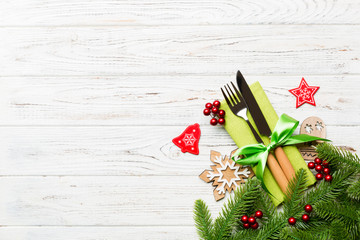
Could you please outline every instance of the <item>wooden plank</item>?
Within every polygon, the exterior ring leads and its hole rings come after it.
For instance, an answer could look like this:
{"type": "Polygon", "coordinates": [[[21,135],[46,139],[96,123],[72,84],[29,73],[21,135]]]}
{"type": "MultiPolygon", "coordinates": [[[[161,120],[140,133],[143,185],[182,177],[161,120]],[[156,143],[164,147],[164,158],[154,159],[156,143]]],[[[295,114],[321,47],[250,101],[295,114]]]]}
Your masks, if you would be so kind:
{"type": "Polygon", "coordinates": [[[200,198],[207,202],[212,212],[217,216],[224,201],[215,202],[212,191],[212,186],[204,182],[196,176],[138,176],[104,177],[100,176],[68,177],[0,177],[0,189],[2,193],[0,200],[0,224],[8,226],[14,225],[19,226],[44,226],[91,226],[95,225],[106,226],[194,226],[193,209],[194,201],[200,198]]]}
{"type": "MultiPolygon", "coordinates": [[[[171,142],[172,138],[180,134],[186,127],[178,126],[155,126],[149,127],[139,126],[131,127],[127,126],[121,127],[28,127],[2,127],[0,133],[0,175],[6,176],[11,175],[24,175],[28,176],[39,175],[78,175],[119,176],[123,175],[136,176],[150,175],[177,176],[191,176],[195,178],[205,169],[210,167],[210,150],[215,150],[228,155],[236,146],[225,130],[221,127],[201,126],[202,135],[199,143],[200,155],[184,154],[171,142]]],[[[359,132],[360,126],[328,126],[328,138],[333,140],[333,144],[351,146],[358,150],[360,145],[355,132],[359,132]]]]}
{"type": "Polygon", "coordinates": [[[344,0],[340,1],[332,0],[315,1],[307,0],[294,0],[290,2],[285,0],[241,1],[188,0],[176,1],[146,0],[142,1],[92,0],[85,1],[57,0],[29,0],[25,2],[20,0],[2,2],[0,10],[0,25],[5,26],[64,26],[89,25],[93,26],[100,25],[166,25],[225,24],[351,24],[360,23],[359,12],[360,6],[357,0],[344,0]]]}
{"type": "Polygon", "coordinates": [[[184,239],[190,240],[191,239],[198,239],[195,227],[193,226],[142,226],[138,227],[134,226],[124,226],[100,227],[96,226],[86,227],[78,227],[76,226],[68,227],[6,227],[2,226],[0,229],[0,238],[3,240],[59,240],[69,240],[73,239],[80,240],[110,240],[129,239],[133,240],[137,239],[141,240],[148,239],[160,240],[175,239],[183,240],[184,239]]]}
{"type": "Polygon", "coordinates": [[[354,74],[360,73],[359,63],[360,49],[358,42],[360,34],[360,25],[331,25],[327,26],[315,25],[310,26],[300,25],[273,26],[269,25],[244,26],[226,25],[221,27],[215,26],[191,26],[115,27],[106,27],[88,28],[84,27],[50,28],[37,27],[25,28],[1,28],[2,44],[0,48],[0,76],[7,76],[34,75],[38,76],[81,75],[103,76],[116,75],[169,75],[173,76],[185,74],[204,75],[231,75],[240,67],[247,70],[249,74],[281,74],[324,75],[349,73],[354,74]]]}
{"type": "MultiPolygon", "coordinates": [[[[202,125],[209,125],[210,118],[201,115],[206,102],[211,102],[216,99],[223,99],[219,88],[227,82],[235,80],[235,71],[230,75],[208,76],[139,76],[123,77],[119,76],[111,77],[0,77],[0,125],[72,125],[93,125],[130,126],[139,125],[144,126],[185,125],[197,122],[202,125]]],[[[315,115],[323,119],[330,126],[341,126],[360,125],[360,112],[353,108],[360,104],[360,100],[357,87],[359,76],[328,76],[302,75],[292,76],[260,76],[247,74],[251,70],[245,69],[243,71],[249,83],[259,81],[262,85],[274,107],[279,114],[286,113],[301,121],[307,117],[315,115]],[[295,108],[296,98],[288,90],[298,86],[302,76],[304,76],[310,85],[320,86],[320,90],[315,94],[316,107],[306,104],[297,109],[295,108]]]]}

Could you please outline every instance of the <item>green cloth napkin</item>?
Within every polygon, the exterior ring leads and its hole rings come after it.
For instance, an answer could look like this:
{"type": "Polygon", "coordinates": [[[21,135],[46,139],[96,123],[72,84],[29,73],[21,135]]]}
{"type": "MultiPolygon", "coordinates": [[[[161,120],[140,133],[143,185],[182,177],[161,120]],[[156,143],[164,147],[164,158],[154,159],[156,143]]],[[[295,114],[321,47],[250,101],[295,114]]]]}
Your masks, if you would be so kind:
{"type": "MultiPolygon", "coordinates": [[[[226,113],[225,118],[225,123],[224,127],[239,148],[251,144],[256,144],[257,142],[245,120],[233,114],[224,100],[221,104],[221,109],[225,110],[226,113]]],[[[259,82],[255,82],[250,88],[272,132],[279,118],[266,95],[259,82]]],[[[296,146],[287,146],[283,148],[290,161],[296,173],[301,168],[305,169],[307,177],[307,186],[314,184],[316,180],[314,176],[308,168],[296,146]]],[[[279,205],[284,199],[284,195],[281,190],[268,168],[266,166],[264,173],[264,183],[271,194],[270,196],[275,206],[279,205]]],[[[248,110],[247,115],[252,125],[255,129],[258,133],[258,131],[248,110]]],[[[265,136],[260,135],[266,145],[270,143],[269,138],[265,136]]],[[[254,167],[254,172],[256,171],[256,167],[254,167]]]]}

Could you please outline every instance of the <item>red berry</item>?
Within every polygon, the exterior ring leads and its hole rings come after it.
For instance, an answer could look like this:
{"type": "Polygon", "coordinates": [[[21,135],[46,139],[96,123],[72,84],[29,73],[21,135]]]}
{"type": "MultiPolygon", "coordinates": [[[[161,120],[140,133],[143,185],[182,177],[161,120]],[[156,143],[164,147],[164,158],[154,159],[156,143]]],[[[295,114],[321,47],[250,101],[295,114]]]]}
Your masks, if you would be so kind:
{"type": "Polygon", "coordinates": [[[309,162],[308,165],[309,170],[310,169],[314,169],[315,167],[315,163],[313,162],[309,162]]]}
{"type": "Polygon", "coordinates": [[[317,164],[321,164],[322,162],[323,161],[319,158],[315,158],[314,162],[317,164]]]}
{"type": "Polygon", "coordinates": [[[210,115],[211,111],[209,110],[211,109],[205,108],[203,112],[204,115],[206,116],[210,115]]]}
{"type": "Polygon", "coordinates": [[[223,118],[219,118],[218,123],[221,125],[225,124],[225,119],[223,118]]]}
{"type": "Polygon", "coordinates": [[[214,126],[217,125],[217,121],[218,122],[216,118],[212,118],[210,121],[210,124],[214,126]]]}
{"type": "Polygon", "coordinates": [[[255,213],[255,217],[258,218],[262,218],[263,216],[263,212],[259,210],[260,211],[256,211],[255,213]]]}
{"type": "Polygon", "coordinates": [[[220,102],[217,100],[216,99],[213,103],[213,106],[219,108],[220,106],[220,102]]]}
{"type": "Polygon", "coordinates": [[[214,107],[211,109],[212,113],[217,114],[219,110],[217,107],[214,107]]]}
{"type": "Polygon", "coordinates": [[[257,229],[259,226],[259,225],[256,221],[255,223],[251,225],[252,230],[253,229],[257,229]]]}
{"type": "Polygon", "coordinates": [[[310,204],[306,204],[308,205],[305,205],[304,210],[309,213],[312,211],[312,206],[310,204]]]}
{"type": "Polygon", "coordinates": [[[302,220],[305,222],[308,222],[310,218],[308,214],[303,214],[302,216],[302,220]]]}
{"type": "Polygon", "coordinates": [[[323,178],[323,174],[319,173],[317,174],[315,175],[317,176],[315,176],[317,180],[322,180],[323,178]]]}
{"type": "Polygon", "coordinates": [[[212,104],[210,103],[206,103],[205,108],[211,109],[212,108],[212,104]]]}
{"type": "Polygon", "coordinates": [[[320,173],[321,171],[322,173],[323,167],[320,165],[316,165],[315,168],[316,171],[320,173]]]}
{"type": "Polygon", "coordinates": [[[330,175],[326,175],[325,177],[325,181],[330,182],[332,180],[332,176],[330,175]]]}
{"type": "Polygon", "coordinates": [[[328,163],[325,159],[322,163],[323,167],[325,168],[329,167],[329,161],[328,163]]]}
{"type": "Polygon", "coordinates": [[[248,220],[249,223],[252,224],[256,223],[256,221],[255,217],[249,217],[248,220]]]}
{"type": "Polygon", "coordinates": [[[225,111],[224,110],[220,110],[219,112],[219,116],[222,117],[226,116],[225,115],[225,111]]]}
{"type": "Polygon", "coordinates": [[[296,219],[294,217],[290,217],[288,220],[288,223],[291,225],[295,225],[296,223],[296,219]]]}
{"type": "Polygon", "coordinates": [[[330,168],[324,168],[323,171],[323,173],[327,175],[328,174],[330,173],[330,168]]]}
{"type": "Polygon", "coordinates": [[[247,223],[248,221],[248,216],[247,215],[243,215],[241,218],[241,220],[243,223],[247,223]]]}
{"type": "Polygon", "coordinates": [[[245,229],[249,229],[250,228],[250,224],[248,223],[244,223],[243,226],[245,229]]]}

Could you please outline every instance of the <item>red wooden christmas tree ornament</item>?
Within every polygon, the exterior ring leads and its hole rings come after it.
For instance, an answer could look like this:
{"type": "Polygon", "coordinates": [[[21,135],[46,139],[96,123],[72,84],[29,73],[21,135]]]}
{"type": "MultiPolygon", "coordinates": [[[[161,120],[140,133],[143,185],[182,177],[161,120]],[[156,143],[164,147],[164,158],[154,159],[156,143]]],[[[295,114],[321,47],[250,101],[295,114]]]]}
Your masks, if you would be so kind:
{"type": "Polygon", "coordinates": [[[188,152],[192,154],[198,155],[199,154],[199,150],[198,146],[199,140],[201,133],[199,124],[195,123],[195,124],[188,126],[182,134],[172,140],[173,143],[180,148],[183,153],[188,152]]]}

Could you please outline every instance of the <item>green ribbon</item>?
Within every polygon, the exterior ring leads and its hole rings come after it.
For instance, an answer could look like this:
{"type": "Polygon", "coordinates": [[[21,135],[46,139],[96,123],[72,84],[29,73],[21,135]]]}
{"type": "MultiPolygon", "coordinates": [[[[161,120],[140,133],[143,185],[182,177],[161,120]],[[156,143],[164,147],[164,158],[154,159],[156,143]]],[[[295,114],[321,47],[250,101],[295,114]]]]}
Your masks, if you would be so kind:
{"type": "Polygon", "coordinates": [[[262,143],[254,144],[245,146],[237,150],[234,154],[232,158],[235,162],[244,165],[251,165],[252,167],[260,164],[260,167],[256,167],[256,177],[260,180],[262,184],[264,189],[267,190],[264,184],[263,180],[263,176],[269,152],[279,146],[284,146],[297,144],[307,142],[318,140],[325,141],[330,141],[330,140],[304,134],[296,135],[292,136],[299,123],[298,121],[285,114],[282,114],[279,119],[270,138],[271,139],[270,144],[266,146],[262,143]],[[244,154],[245,158],[236,160],[235,157],[239,156],[244,154]]]}

